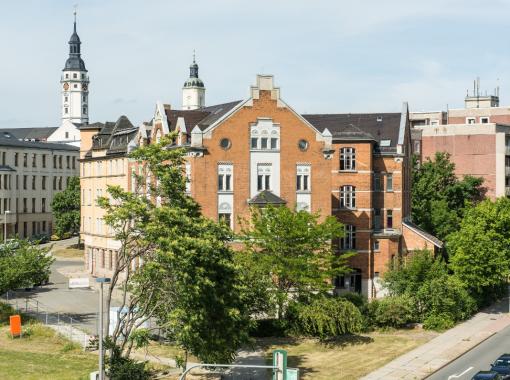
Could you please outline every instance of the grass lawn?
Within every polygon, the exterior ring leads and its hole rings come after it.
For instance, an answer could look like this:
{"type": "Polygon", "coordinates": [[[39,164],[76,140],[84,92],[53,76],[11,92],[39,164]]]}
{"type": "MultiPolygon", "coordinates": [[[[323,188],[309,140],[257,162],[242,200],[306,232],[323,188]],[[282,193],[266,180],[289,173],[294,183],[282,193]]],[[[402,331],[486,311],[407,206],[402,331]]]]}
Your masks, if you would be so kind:
{"type": "Polygon", "coordinates": [[[62,258],[64,258],[83,259],[84,255],[84,253],[83,249],[78,249],[78,245],[71,245],[67,247],[57,247],[53,250],[52,254],[57,257],[62,258]]]}
{"type": "Polygon", "coordinates": [[[39,324],[35,324],[31,327],[32,335],[28,337],[11,339],[8,326],[0,326],[0,370],[1,378],[6,380],[13,379],[35,380],[44,379],[58,380],[79,379],[88,379],[88,374],[97,368],[97,355],[83,352],[80,347],[59,336],[52,330],[39,324]]]}
{"type": "Polygon", "coordinates": [[[313,339],[294,339],[290,338],[272,339],[260,339],[260,344],[266,351],[269,364],[272,359],[272,350],[282,348],[288,351],[288,367],[300,367],[300,379],[304,380],[357,379],[384,365],[399,356],[426,342],[439,334],[433,332],[418,329],[414,330],[397,330],[385,332],[376,332],[355,336],[342,338],[325,344],[313,339]]]}

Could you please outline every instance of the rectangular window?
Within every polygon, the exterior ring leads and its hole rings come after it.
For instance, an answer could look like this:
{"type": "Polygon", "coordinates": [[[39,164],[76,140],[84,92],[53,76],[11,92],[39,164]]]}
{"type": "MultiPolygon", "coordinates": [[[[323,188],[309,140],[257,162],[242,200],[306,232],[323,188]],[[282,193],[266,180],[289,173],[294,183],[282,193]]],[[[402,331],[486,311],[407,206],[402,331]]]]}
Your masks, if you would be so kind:
{"type": "Polygon", "coordinates": [[[386,227],[390,229],[393,228],[393,210],[387,210],[386,213],[386,227]]]}
{"type": "Polygon", "coordinates": [[[218,218],[220,223],[224,223],[230,227],[231,227],[231,219],[232,221],[231,213],[226,213],[222,212],[220,213],[218,218]]]}
{"type": "Polygon", "coordinates": [[[185,189],[187,193],[190,193],[191,191],[191,165],[188,161],[185,165],[185,170],[186,182],[185,189]]]}
{"type": "Polygon", "coordinates": [[[373,250],[375,251],[379,251],[380,249],[380,247],[379,240],[375,239],[377,240],[374,240],[373,245],[373,250]]]}
{"type": "Polygon", "coordinates": [[[391,192],[393,191],[393,177],[392,173],[388,173],[386,176],[386,191],[391,192]]]}
{"type": "Polygon", "coordinates": [[[257,191],[270,190],[271,190],[272,186],[271,180],[272,170],[272,165],[268,164],[259,164],[257,167],[257,191]]]}
{"type": "Polygon", "coordinates": [[[381,228],[381,209],[377,208],[375,208],[374,211],[374,229],[376,230],[380,230],[381,228]]]}
{"type": "Polygon", "coordinates": [[[35,213],[36,211],[36,198],[32,198],[32,213],[35,213]]]}
{"type": "Polygon", "coordinates": [[[73,156],[72,159],[72,169],[76,169],[76,157],[73,156]]]}
{"type": "Polygon", "coordinates": [[[374,191],[380,191],[381,189],[381,175],[378,173],[374,173],[374,191]]]}
{"type": "Polygon", "coordinates": [[[251,138],[251,149],[257,149],[258,147],[258,139],[256,138],[251,138]]]}
{"type": "Polygon", "coordinates": [[[26,213],[28,212],[27,199],[28,198],[23,198],[23,212],[26,213]]]}
{"type": "Polygon", "coordinates": [[[2,152],[2,165],[6,165],[6,152],[2,152]]]}
{"type": "Polygon", "coordinates": [[[345,225],[344,228],[344,236],[340,241],[340,247],[343,251],[344,250],[356,249],[356,227],[353,225],[345,225]]]}
{"type": "Polygon", "coordinates": [[[298,165],[297,167],[296,184],[296,190],[299,191],[309,191],[310,189],[310,166],[308,165],[298,165]]]}
{"type": "Polygon", "coordinates": [[[33,154],[32,157],[32,167],[34,167],[35,169],[36,165],[36,161],[37,162],[36,158],[36,154],[33,154]]]}
{"type": "Polygon", "coordinates": [[[70,156],[66,156],[66,168],[69,169],[70,169],[70,156]]]}
{"type": "Polygon", "coordinates": [[[57,167],[57,157],[55,154],[53,157],[53,168],[56,169],[57,167]]]}
{"type": "Polygon", "coordinates": [[[29,176],[25,175],[23,177],[23,190],[27,190],[27,177],[29,176]]]}
{"type": "Polygon", "coordinates": [[[476,122],[476,118],[472,117],[468,117],[467,119],[466,117],[466,123],[469,124],[475,124],[476,122]]]}
{"type": "Polygon", "coordinates": [[[18,155],[17,151],[14,155],[14,165],[17,166],[18,166],[19,153],[18,155]]]}
{"type": "Polygon", "coordinates": [[[41,185],[42,190],[46,190],[46,178],[47,178],[46,176],[42,176],[41,185]]]}
{"type": "Polygon", "coordinates": [[[261,149],[267,149],[268,147],[268,138],[264,138],[266,137],[262,138],[261,139],[261,149]]]}
{"type": "Polygon", "coordinates": [[[341,148],[340,151],[340,170],[343,171],[351,171],[355,170],[356,166],[355,151],[355,149],[351,147],[347,147],[345,148],[341,148]]]}
{"type": "Polygon", "coordinates": [[[487,124],[485,123],[489,123],[489,117],[481,117],[480,119],[480,123],[487,124]]]}
{"type": "Polygon", "coordinates": [[[41,212],[44,213],[46,212],[46,199],[44,198],[42,198],[41,203],[41,212]]]}
{"type": "Polygon", "coordinates": [[[233,189],[232,181],[233,175],[233,165],[229,164],[221,164],[219,165],[218,166],[218,191],[232,191],[233,189]]]}
{"type": "Polygon", "coordinates": [[[46,154],[43,154],[42,157],[42,167],[45,168],[46,168],[46,154]]]}
{"type": "Polygon", "coordinates": [[[36,176],[34,176],[36,175],[32,176],[32,190],[36,190],[36,176]]]}
{"type": "Polygon", "coordinates": [[[278,138],[272,138],[270,139],[271,145],[271,149],[278,149],[278,138]]]}
{"type": "Polygon", "coordinates": [[[42,231],[45,232],[46,232],[46,221],[43,221],[42,224],[42,231]]]}
{"type": "Polygon", "coordinates": [[[24,153],[23,162],[23,167],[28,167],[28,153],[24,153]]]}
{"type": "Polygon", "coordinates": [[[342,186],[340,190],[340,207],[343,208],[355,208],[356,206],[355,187],[351,185],[345,185],[347,186],[342,186]]]}
{"type": "Polygon", "coordinates": [[[62,157],[64,156],[59,156],[59,168],[61,169],[63,168],[62,164],[63,160],[62,157]]]}

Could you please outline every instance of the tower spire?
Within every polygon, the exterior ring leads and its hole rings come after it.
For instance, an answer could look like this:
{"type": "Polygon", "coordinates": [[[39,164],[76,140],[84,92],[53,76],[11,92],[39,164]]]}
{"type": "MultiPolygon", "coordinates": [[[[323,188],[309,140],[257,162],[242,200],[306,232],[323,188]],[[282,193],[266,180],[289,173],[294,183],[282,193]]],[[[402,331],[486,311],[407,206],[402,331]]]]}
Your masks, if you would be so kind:
{"type": "Polygon", "coordinates": [[[74,7],[73,16],[74,14],[74,33],[76,33],[76,22],[77,8],[77,4],[75,4],[74,7]]]}

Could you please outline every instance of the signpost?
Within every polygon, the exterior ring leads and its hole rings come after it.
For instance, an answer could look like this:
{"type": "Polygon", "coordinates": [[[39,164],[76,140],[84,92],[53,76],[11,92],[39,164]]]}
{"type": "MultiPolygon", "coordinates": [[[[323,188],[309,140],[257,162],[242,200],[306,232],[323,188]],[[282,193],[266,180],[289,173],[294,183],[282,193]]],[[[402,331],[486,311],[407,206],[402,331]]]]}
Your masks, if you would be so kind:
{"type": "Polygon", "coordinates": [[[276,370],[273,373],[273,380],[287,380],[287,351],[280,349],[273,351],[273,366],[276,370]]]}

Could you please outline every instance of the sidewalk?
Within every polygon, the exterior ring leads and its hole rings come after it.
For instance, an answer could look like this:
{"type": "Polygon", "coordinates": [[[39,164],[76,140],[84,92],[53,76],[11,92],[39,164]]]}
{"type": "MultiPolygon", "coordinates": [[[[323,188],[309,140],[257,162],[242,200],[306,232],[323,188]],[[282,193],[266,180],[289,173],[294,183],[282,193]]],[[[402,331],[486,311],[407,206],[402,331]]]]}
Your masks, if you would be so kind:
{"type": "Polygon", "coordinates": [[[508,303],[508,299],[505,299],[478,313],[469,320],[460,324],[419,347],[401,356],[384,366],[362,378],[368,380],[423,379],[452,361],[493,335],[510,325],[510,319],[508,303]]]}

